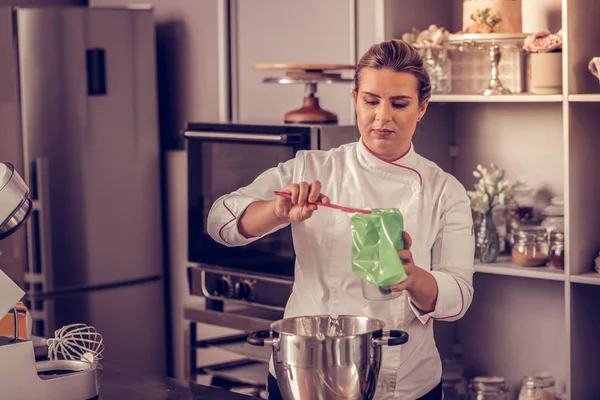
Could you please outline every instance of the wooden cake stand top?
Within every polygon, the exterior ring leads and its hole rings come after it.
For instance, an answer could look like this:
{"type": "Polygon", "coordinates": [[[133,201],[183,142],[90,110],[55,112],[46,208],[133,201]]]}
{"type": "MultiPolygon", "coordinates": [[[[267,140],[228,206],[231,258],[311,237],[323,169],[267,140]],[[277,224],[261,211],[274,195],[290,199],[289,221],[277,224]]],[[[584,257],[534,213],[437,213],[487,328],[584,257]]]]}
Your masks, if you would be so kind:
{"type": "Polygon", "coordinates": [[[343,70],[351,70],[355,69],[355,65],[347,64],[311,64],[289,63],[265,63],[263,64],[254,64],[254,69],[265,69],[288,70],[315,71],[343,70]]]}

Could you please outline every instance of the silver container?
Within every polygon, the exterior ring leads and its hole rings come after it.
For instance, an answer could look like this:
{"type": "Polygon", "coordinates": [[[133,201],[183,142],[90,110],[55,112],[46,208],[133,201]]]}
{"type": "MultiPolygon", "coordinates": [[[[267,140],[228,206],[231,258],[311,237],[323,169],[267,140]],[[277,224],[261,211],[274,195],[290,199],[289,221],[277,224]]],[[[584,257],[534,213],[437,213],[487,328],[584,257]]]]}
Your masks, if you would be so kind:
{"type": "Polygon", "coordinates": [[[32,205],[29,195],[29,188],[21,177],[14,168],[13,164],[5,163],[0,163],[0,190],[3,194],[0,197],[0,240],[9,236],[17,230],[22,225],[23,225],[31,213],[32,205]]]}
{"type": "Polygon", "coordinates": [[[406,343],[408,339],[407,332],[395,330],[384,332],[385,322],[372,318],[342,315],[336,318],[325,315],[288,318],[271,323],[271,330],[252,332],[246,340],[252,345],[273,347],[273,360],[279,388],[285,400],[335,400],[342,399],[370,400],[374,397],[382,358],[382,345],[396,346],[406,343]]]}

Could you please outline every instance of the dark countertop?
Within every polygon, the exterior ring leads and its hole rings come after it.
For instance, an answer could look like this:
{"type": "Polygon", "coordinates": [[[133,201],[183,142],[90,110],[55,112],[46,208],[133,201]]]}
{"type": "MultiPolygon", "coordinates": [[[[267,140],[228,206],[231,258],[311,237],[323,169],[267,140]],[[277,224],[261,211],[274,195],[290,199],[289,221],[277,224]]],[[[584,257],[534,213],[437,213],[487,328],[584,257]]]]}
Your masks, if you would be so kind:
{"type": "Polygon", "coordinates": [[[110,365],[103,365],[103,374],[99,382],[99,400],[217,400],[249,400],[254,398],[251,397],[190,382],[186,382],[158,376],[136,373],[110,365]]]}
{"type": "MultiPolygon", "coordinates": [[[[102,362],[102,374],[99,380],[99,400],[250,400],[258,398],[206,386],[191,382],[183,381],[154,374],[141,373],[109,363],[102,362]]],[[[34,337],[32,339],[37,360],[46,359],[48,349],[44,338],[34,337]]]]}

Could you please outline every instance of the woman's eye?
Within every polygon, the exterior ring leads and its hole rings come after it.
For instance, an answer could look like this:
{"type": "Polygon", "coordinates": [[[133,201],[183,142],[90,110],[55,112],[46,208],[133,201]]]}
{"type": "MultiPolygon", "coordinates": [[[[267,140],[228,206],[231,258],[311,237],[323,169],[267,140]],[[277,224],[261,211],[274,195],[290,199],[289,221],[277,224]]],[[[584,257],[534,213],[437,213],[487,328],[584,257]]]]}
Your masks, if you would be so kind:
{"type": "Polygon", "coordinates": [[[406,107],[406,104],[402,104],[394,103],[391,105],[395,108],[402,108],[406,107]]]}
{"type": "Polygon", "coordinates": [[[376,105],[379,103],[376,101],[371,100],[367,100],[364,102],[368,105],[372,105],[370,106],[376,105]]]}

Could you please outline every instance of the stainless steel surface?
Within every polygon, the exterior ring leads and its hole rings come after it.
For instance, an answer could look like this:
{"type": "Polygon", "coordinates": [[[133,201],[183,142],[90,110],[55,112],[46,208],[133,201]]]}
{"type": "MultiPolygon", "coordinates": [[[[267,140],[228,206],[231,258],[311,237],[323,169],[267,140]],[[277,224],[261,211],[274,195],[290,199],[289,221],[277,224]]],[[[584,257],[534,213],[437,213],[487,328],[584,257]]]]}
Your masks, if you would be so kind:
{"type": "Polygon", "coordinates": [[[17,230],[19,226],[21,226],[29,215],[31,210],[32,204],[30,199],[24,199],[22,201],[14,212],[5,222],[0,228],[0,239],[6,237],[17,230]]]}
{"type": "Polygon", "coordinates": [[[190,267],[189,275],[191,294],[203,296],[209,299],[220,300],[226,300],[232,304],[246,305],[250,303],[255,306],[275,311],[283,312],[287,301],[292,291],[293,281],[291,277],[285,279],[256,273],[256,274],[233,271],[225,268],[220,269],[216,266],[210,268],[200,267],[190,267]]]}
{"type": "Polygon", "coordinates": [[[247,331],[251,331],[269,329],[271,323],[283,317],[283,313],[263,309],[259,309],[249,306],[222,311],[216,311],[198,307],[186,307],[184,310],[184,318],[191,321],[203,323],[247,331]]]}
{"type": "Polygon", "coordinates": [[[14,325],[14,339],[17,340],[19,339],[19,326],[18,311],[16,307],[13,307],[13,311],[14,325]]]}
{"type": "Polygon", "coordinates": [[[190,138],[217,139],[227,141],[236,141],[261,142],[286,143],[293,143],[301,139],[301,135],[287,134],[279,134],[275,135],[263,134],[238,133],[228,132],[203,132],[185,131],[184,135],[190,138]]]}
{"type": "MultiPolygon", "coordinates": [[[[250,345],[246,340],[247,335],[244,334],[243,337],[236,341],[225,343],[218,343],[219,339],[212,341],[208,341],[208,346],[220,349],[235,354],[243,356],[247,359],[254,361],[265,363],[269,362],[271,355],[271,350],[267,347],[261,347],[250,345]]],[[[264,375],[263,377],[263,384],[264,382],[264,375]]]]}
{"type": "Polygon", "coordinates": [[[209,346],[218,348],[254,361],[261,361],[256,367],[263,371],[257,379],[251,378],[251,370],[226,363],[217,367],[221,378],[232,381],[249,383],[254,380],[263,387],[266,382],[268,363],[272,350],[267,347],[253,348],[268,352],[256,352],[241,343],[230,341],[226,334],[210,340],[198,340],[194,333],[195,329],[202,329],[199,323],[245,331],[268,330],[272,322],[282,319],[284,309],[293,288],[294,265],[291,236],[283,233],[277,238],[273,235],[243,248],[214,248],[214,239],[206,237],[205,226],[208,209],[217,198],[251,181],[266,169],[272,167],[293,157],[295,149],[328,149],[358,139],[357,132],[352,125],[300,125],[278,123],[189,123],[184,134],[190,139],[188,150],[188,179],[201,181],[203,185],[191,188],[188,197],[190,217],[198,221],[190,227],[188,282],[191,295],[207,298],[206,307],[186,307],[184,313],[184,318],[190,322],[190,341],[192,348],[188,350],[191,375],[208,372],[201,362],[201,349],[209,346]],[[212,171],[240,169],[241,173],[224,177],[212,171]],[[277,138],[284,137],[292,142],[294,135],[301,138],[301,145],[287,143],[277,138]],[[254,249],[251,256],[236,251],[254,249]],[[253,154],[249,164],[247,154],[253,154]]]}
{"type": "Polygon", "coordinates": [[[2,196],[0,199],[0,239],[7,237],[16,231],[26,220],[29,215],[31,207],[31,202],[29,198],[30,192],[28,186],[11,164],[3,163],[2,168],[7,168],[0,183],[0,189],[2,196]]]}
{"type": "Polygon", "coordinates": [[[4,48],[0,49],[3,73],[6,64],[12,64],[3,78],[9,77],[18,94],[3,97],[13,119],[6,124],[6,113],[2,113],[0,149],[18,152],[24,169],[23,178],[32,185],[32,206],[27,245],[11,248],[17,260],[26,260],[27,268],[24,280],[29,292],[42,295],[29,304],[35,333],[46,336],[63,325],[85,321],[95,326],[112,346],[107,346],[106,358],[108,362],[148,372],[164,372],[164,294],[162,282],[149,281],[163,275],[163,248],[160,185],[160,159],[156,94],[155,25],[153,10],[125,8],[50,7],[3,8],[2,16],[9,15],[10,30],[0,29],[0,45],[9,44],[15,57],[7,59],[4,48]],[[72,292],[75,287],[78,292],[70,297],[52,298],[50,294],[72,292]],[[152,313],[139,314],[144,307],[154,309],[152,313]],[[131,339],[123,339],[122,331],[129,331],[131,339]],[[110,290],[94,292],[99,287],[110,290]],[[103,79],[106,85],[95,85],[103,79]]]}
{"type": "MultiPolygon", "coordinates": [[[[33,190],[36,194],[33,205],[35,217],[35,221],[27,231],[28,270],[24,278],[30,285],[34,282],[39,285],[33,289],[38,292],[50,292],[54,286],[54,264],[52,244],[51,240],[52,234],[52,209],[50,201],[50,174],[49,161],[47,157],[37,157],[34,161],[34,174],[30,175],[36,177],[33,190]]],[[[40,335],[46,335],[59,328],[54,322],[55,318],[53,302],[28,302],[28,307],[34,320],[45,322],[46,332],[35,332],[40,335]]]]}
{"type": "Polygon", "coordinates": [[[343,399],[370,400],[374,397],[382,356],[381,345],[403,345],[408,339],[406,332],[396,331],[389,332],[395,339],[383,338],[383,322],[372,318],[351,316],[308,316],[278,320],[271,325],[272,332],[253,332],[248,339],[250,344],[272,346],[275,369],[279,387],[285,400],[307,400],[318,399],[339,400],[343,399]]]}
{"type": "Polygon", "coordinates": [[[33,341],[15,341],[11,339],[0,337],[0,384],[3,399],[36,400],[40,399],[51,400],[83,400],[95,398],[98,394],[98,376],[96,365],[79,361],[44,361],[36,362],[33,341]]]}
{"type": "Polygon", "coordinates": [[[203,368],[204,372],[213,376],[216,377],[259,387],[265,385],[265,382],[268,375],[268,364],[264,363],[250,362],[248,363],[244,363],[240,365],[230,365],[232,366],[225,365],[218,367],[207,367],[203,368]]]}

